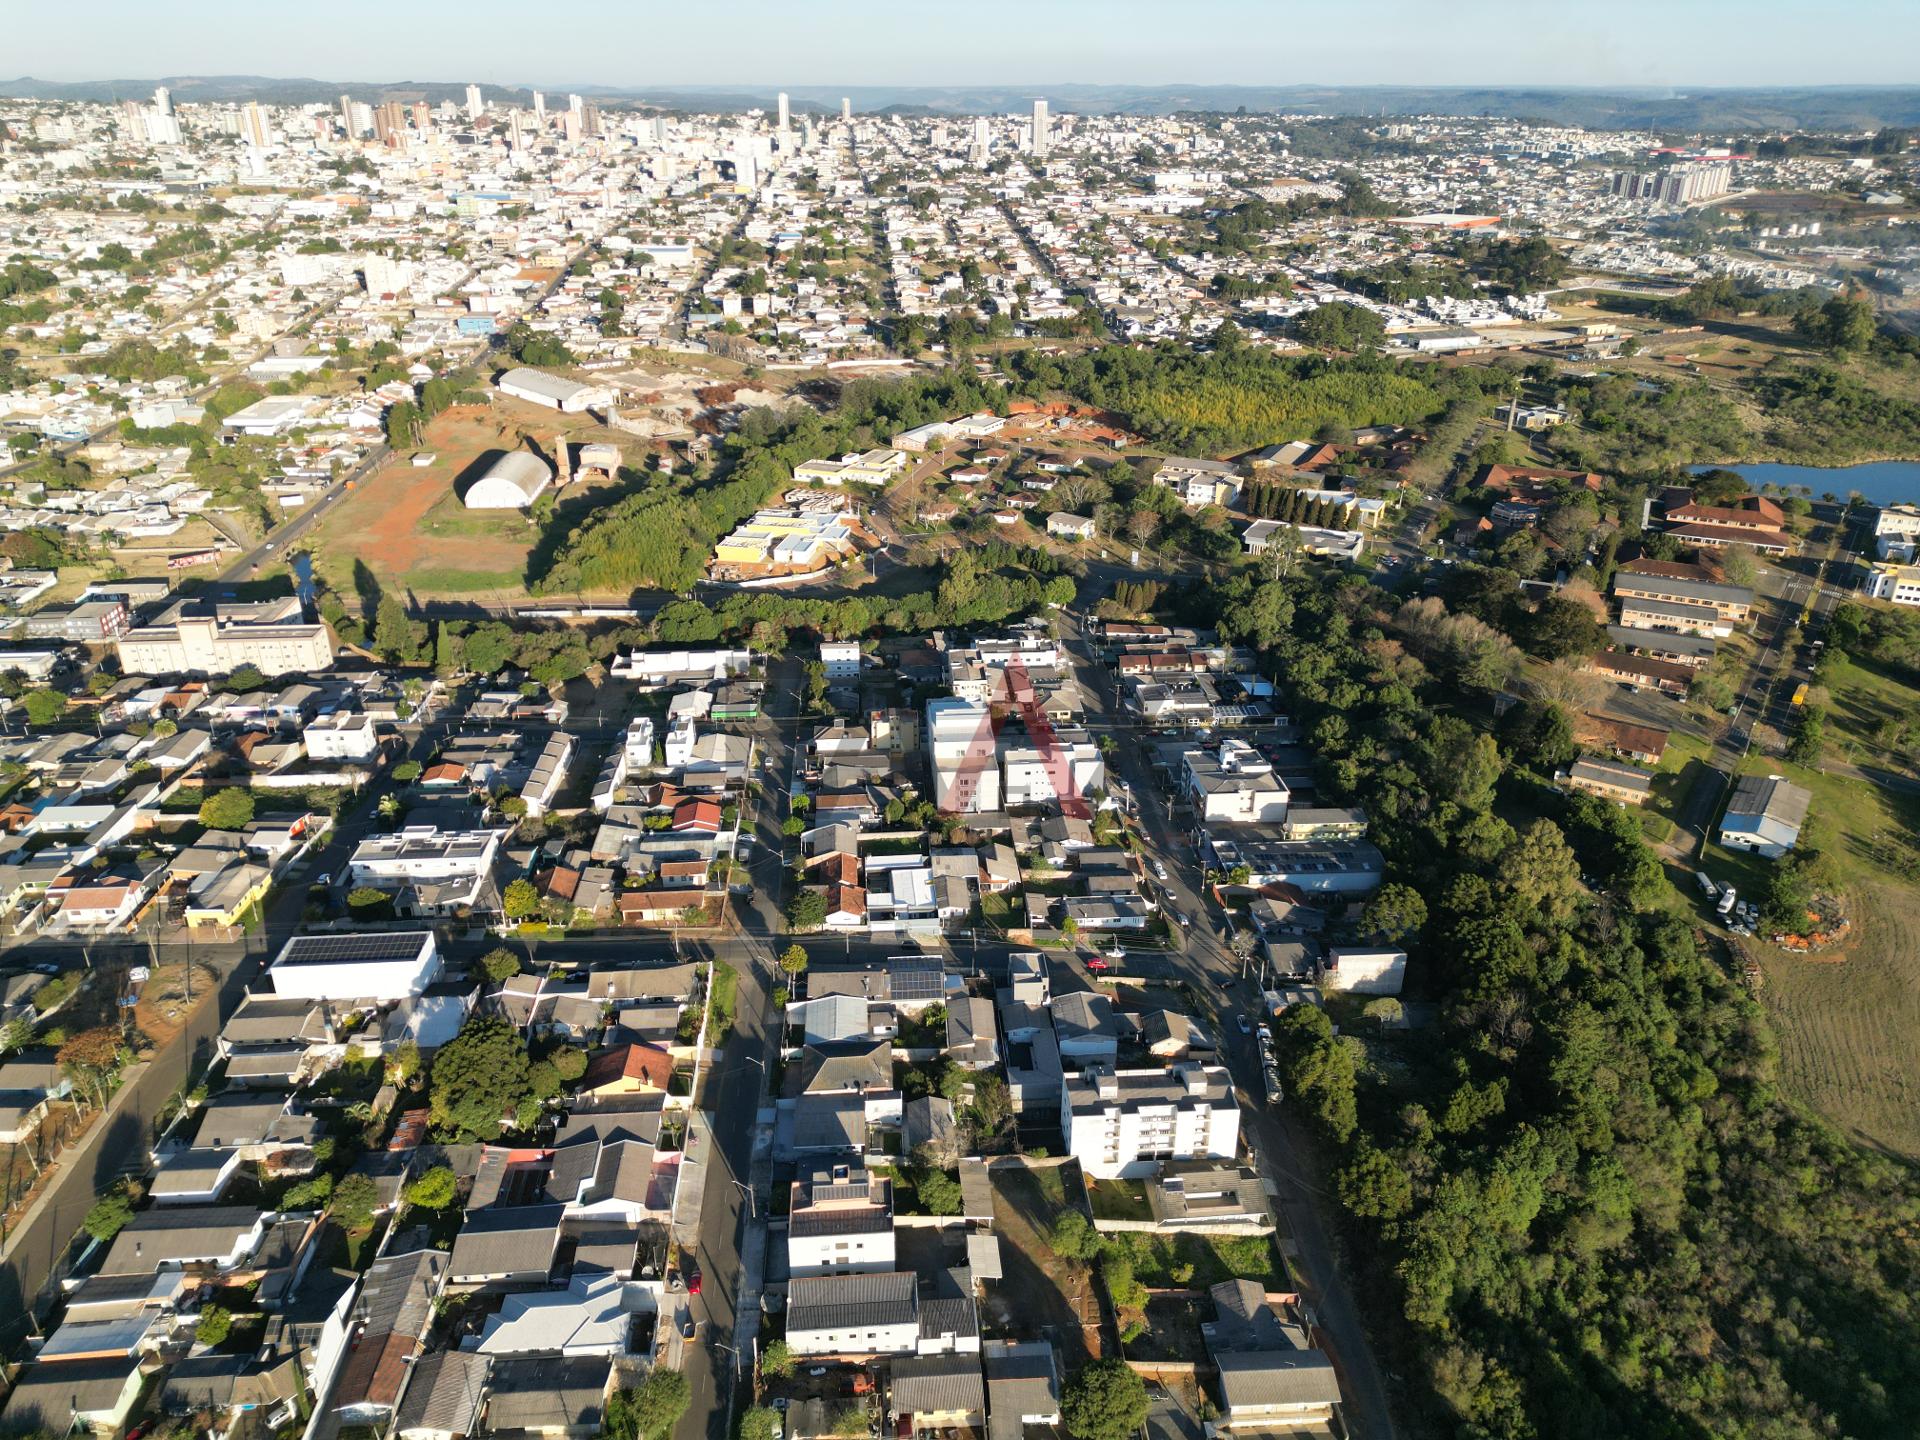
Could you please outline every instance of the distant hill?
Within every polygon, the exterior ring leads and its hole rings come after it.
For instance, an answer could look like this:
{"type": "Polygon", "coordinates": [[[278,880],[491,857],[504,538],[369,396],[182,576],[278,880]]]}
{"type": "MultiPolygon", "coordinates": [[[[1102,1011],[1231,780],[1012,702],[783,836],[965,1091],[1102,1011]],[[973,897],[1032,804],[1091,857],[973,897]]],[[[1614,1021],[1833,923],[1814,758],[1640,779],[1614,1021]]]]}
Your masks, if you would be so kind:
{"type": "MultiPolygon", "coordinates": [[[[1777,129],[1848,130],[1920,125],[1920,86],[1609,90],[1556,87],[1255,86],[1209,85],[1122,86],[1065,84],[1035,87],[977,86],[788,86],[793,107],[797,112],[836,113],[844,94],[861,113],[963,115],[1019,112],[1043,96],[1056,112],[1155,114],[1234,111],[1355,115],[1443,114],[1517,118],[1600,128],[1637,128],[1689,132],[1740,132],[1777,129]]],[[[371,102],[386,98],[463,101],[466,84],[434,81],[348,82],[238,75],[49,83],[29,77],[0,82],[0,98],[101,101],[143,96],[165,84],[181,102],[333,103],[342,92],[371,102]]],[[[773,107],[774,89],[711,86],[590,86],[557,84],[541,87],[549,94],[582,93],[604,105],[631,104],[690,111],[729,112],[773,107]]],[[[532,86],[482,86],[487,98],[530,105],[532,86]]]]}

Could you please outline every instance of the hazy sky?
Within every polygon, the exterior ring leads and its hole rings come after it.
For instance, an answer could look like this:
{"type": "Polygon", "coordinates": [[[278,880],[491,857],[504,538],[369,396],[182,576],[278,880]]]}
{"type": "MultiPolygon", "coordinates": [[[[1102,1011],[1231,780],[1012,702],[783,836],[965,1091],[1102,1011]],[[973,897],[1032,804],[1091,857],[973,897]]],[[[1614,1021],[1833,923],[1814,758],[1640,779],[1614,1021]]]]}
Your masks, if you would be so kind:
{"type": "Polygon", "coordinates": [[[336,80],[753,87],[828,85],[1264,84],[1330,83],[1672,86],[1920,83],[1920,0],[963,0],[673,0],[77,0],[5,0],[0,73],[61,80],[237,73],[336,80]]]}

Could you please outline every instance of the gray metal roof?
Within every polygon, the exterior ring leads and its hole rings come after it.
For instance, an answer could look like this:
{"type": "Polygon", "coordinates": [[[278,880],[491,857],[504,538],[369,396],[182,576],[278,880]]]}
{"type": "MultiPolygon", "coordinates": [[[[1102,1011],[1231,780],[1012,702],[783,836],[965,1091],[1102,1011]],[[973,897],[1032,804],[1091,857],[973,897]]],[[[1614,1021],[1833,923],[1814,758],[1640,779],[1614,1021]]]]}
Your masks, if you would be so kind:
{"type": "Polygon", "coordinates": [[[448,1268],[454,1279],[542,1273],[549,1269],[558,1243],[562,1205],[552,1204],[498,1208],[471,1214],[455,1240],[448,1268]]]}
{"type": "Polygon", "coordinates": [[[891,1403],[896,1413],[939,1414],[981,1412],[985,1407],[985,1387],[978,1357],[970,1354],[946,1354],[900,1359],[893,1364],[891,1379],[891,1403]]]}
{"type": "Polygon", "coordinates": [[[473,1351],[443,1350],[423,1355],[414,1367],[396,1416],[396,1429],[402,1434],[415,1429],[463,1435],[475,1434],[486,1383],[489,1357],[473,1351]]]}
{"type": "Polygon", "coordinates": [[[1223,1396],[1230,1414],[1236,1409],[1339,1404],[1341,1397],[1338,1381],[1329,1358],[1320,1350],[1282,1351],[1224,1352],[1216,1356],[1223,1396]]]}
{"type": "Polygon", "coordinates": [[[787,1328],[789,1333],[913,1324],[917,1316],[916,1280],[913,1274],[900,1271],[839,1276],[796,1278],[789,1283],[787,1328]]]}

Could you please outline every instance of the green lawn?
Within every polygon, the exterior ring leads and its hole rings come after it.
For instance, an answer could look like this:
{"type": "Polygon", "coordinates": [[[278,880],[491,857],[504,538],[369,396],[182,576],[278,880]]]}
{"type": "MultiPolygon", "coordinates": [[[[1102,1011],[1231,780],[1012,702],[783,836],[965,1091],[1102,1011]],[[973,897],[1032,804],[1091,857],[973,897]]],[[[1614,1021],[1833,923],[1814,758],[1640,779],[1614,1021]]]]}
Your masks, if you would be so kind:
{"type": "Polygon", "coordinates": [[[1143,1221],[1151,1219],[1151,1212],[1147,1201],[1144,1182],[1123,1180],[1091,1179],[1087,1182],[1091,1207],[1096,1219],[1143,1221]]]}
{"type": "Polygon", "coordinates": [[[1920,728],[1920,690],[1874,664],[1836,655],[1824,667],[1829,747],[1857,764],[1883,764],[1902,772],[1911,772],[1914,758],[1913,737],[1920,728]]]}
{"type": "Polygon", "coordinates": [[[1150,1288],[1204,1288],[1232,1278],[1254,1279],[1275,1287],[1284,1285],[1284,1272],[1268,1235],[1241,1236],[1160,1235],[1129,1231],[1112,1233],[1106,1238],[1132,1260],[1136,1277],[1150,1288]]]}

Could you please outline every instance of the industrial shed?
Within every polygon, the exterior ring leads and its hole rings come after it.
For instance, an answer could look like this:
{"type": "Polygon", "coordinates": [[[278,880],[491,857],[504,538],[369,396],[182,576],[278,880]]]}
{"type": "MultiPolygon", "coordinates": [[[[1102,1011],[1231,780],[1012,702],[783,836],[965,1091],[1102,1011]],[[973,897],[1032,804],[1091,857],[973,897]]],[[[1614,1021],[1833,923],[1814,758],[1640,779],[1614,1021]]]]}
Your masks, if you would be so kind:
{"type": "Polygon", "coordinates": [[[468,509],[526,509],[552,482],[552,470],[542,459],[526,451],[513,451],[501,455],[467,490],[463,502],[468,509]]]}
{"type": "Polygon", "coordinates": [[[592,404],[604,398],[604,392],[594,387],[525,367],[517,367],[504,372],[495,384],[502,393],[536,404],[568,413],[584,412],[592,404]]]}

